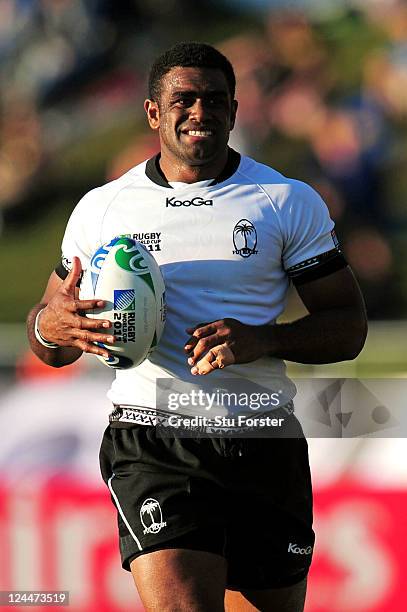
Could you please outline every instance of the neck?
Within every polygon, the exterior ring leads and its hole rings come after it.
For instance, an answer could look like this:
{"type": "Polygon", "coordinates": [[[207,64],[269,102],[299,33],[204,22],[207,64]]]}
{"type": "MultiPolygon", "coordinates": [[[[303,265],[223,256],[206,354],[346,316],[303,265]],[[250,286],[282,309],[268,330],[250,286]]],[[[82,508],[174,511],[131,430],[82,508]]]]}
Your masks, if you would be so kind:
{"type": "Polygon", "coordinates": [[[213,179],[220,175],[224,169],[228,160],[229,152],[227,148],[222,155],[212,162],[204,165],[189,165],[178,159],[175,160],[171,159],[162,151],[159,161],[160,168],[165,177],[168,182],[175,181],[190,183],[198,182],[202,180],[213,179]]]}

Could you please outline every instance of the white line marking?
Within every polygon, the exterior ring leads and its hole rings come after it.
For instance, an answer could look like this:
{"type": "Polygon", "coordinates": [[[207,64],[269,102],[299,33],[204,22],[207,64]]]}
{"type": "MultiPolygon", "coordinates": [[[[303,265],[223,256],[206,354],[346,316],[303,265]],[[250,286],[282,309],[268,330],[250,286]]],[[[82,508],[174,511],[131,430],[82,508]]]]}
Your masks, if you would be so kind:
{"type": "Polygon", "coordinates": [[[140,551],[143,550],[139,540],[134,533],[124,514],[117,496],[114,491],[112,485],[112,480],[115,476],[114,472],[108,481],[108,486],[116,505],[121,517],[127,528],[130,534],[136,543],[140,551]]]}

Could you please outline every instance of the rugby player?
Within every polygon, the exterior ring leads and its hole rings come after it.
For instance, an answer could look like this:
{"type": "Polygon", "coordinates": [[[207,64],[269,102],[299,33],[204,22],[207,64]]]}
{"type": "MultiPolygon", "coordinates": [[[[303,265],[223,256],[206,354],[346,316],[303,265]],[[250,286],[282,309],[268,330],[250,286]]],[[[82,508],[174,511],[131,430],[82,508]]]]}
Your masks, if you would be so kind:
{"type": "MultiPolygon", "coordinates": [[[[84,352],[108,356],[108,350],[94,343],[114,344],[111,322],[84,318],[83,311],[104,305],[96,300],[79,300],[77,287],[81,273],[98,247],[117,235],[155,236],[154,254],[165,276],[168,310],[167,324],[159,346],[149,359],[135,369],[119,371],[109,393],[114,406],[101,448],[101,470],[117,509],[123,567],[131,571],[146,610],[208,611],[249,610],[296,612],[303,610],[307,575],[313,552],[312,497],[306,442],[299,426],[297,437],[265,438],[170,438],[157,435],[156,378],[171,376],[187,382],[208,374],[215,379],[229,373],[238,380],[269,379],[274,390],[287,383],[283,359],[318,364],[356,358],[363,346],[367,331],[365,309],[358,285],[338,246],[326,205],[312,188],[236,152],[228,146],[229,133],[233,129],[238,105],[235,99],[235,76],[229,60],[212,47],[201,43],[179,43],[158,58],[151,69],[145,110],[150,127],[160,135],[160,153],[115,180],[84,195],[70,217],[62,244],[63,260],[51,275],[43,297],[28,315],[28,334],[33,351],[45,362],[57,368],[74,361],[84,352]],[[292,281],[309,314],[289,324],[276,324],[292,281]]],[[[288,404],[269,414],[291,420],[293,411],[288,404]]]]}

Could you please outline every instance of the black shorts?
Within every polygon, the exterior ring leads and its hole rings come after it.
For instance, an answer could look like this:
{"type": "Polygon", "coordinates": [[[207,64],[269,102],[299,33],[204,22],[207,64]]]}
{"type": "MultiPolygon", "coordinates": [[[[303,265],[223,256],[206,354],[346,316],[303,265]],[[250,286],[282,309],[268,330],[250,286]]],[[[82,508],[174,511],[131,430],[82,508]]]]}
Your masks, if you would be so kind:
{"type": "Polygon", "coordinates": [[[129,571],[131,561],[138,555],[167,548],[182,548],[208,551],[224,556],[228,564],[227,588],[236,590],[277,588],[294,584],[306,577],[311,562],[314,539],[312,527],[312,493],[306,440],[302,438],[165,438],[157,436],[156,427],[136,425],[130,428],[108,427],[105,432],[100,453],[101,471],[117,510],[122,566],[129,571]]]}

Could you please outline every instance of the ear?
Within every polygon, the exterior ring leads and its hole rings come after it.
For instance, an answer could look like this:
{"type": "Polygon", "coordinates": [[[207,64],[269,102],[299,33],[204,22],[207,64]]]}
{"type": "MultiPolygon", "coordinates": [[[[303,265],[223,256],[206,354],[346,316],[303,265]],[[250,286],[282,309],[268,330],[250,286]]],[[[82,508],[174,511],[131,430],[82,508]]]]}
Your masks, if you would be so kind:
{"type": "Polygon", "coordinates": [[[237,100],[233,100],[232,103],[231,112],[230,129],[231,131],[234,127],[235,123],[238,104],[237,100]]]}
{"type": "Polygon", "coordinates": [[[144,108],[147,115],[148,122],[150,126],[153,130],[158,130],[160,125],[160,120],[159,107],[158,103],[152,100],[146,99],[144,104],[144,108]]]}

